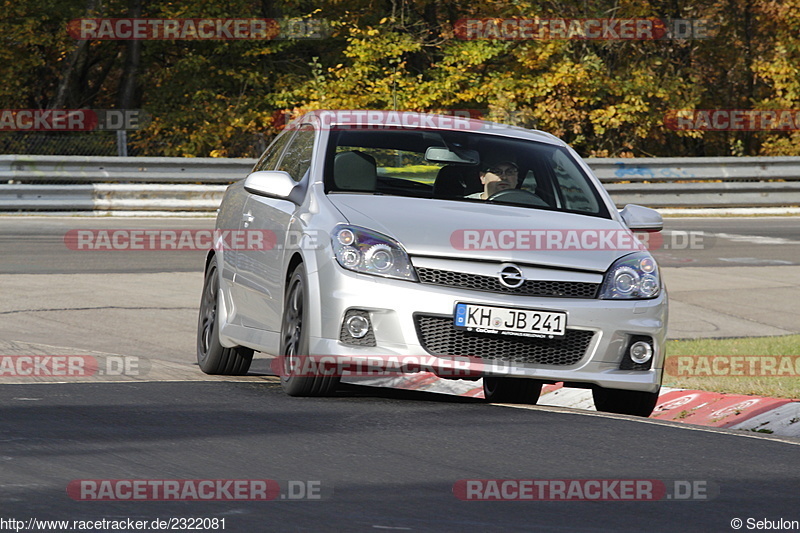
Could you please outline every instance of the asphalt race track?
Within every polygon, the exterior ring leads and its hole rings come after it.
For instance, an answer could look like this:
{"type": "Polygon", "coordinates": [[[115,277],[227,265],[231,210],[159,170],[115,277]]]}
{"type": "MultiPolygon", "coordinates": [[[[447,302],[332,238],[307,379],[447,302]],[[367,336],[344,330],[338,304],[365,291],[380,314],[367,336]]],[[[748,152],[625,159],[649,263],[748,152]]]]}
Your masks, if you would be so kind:
{"type": "MultiPolygon", "coordinates": [[[[234,378],[204,376],[194,364],[194,336],[202,276],[202,251],[72,251],[64,243],[65,232],[78,228],[140,228],[205,229],[213,226],[213,219],[140,219],[12,216],[0,218],[0,292],[0,356],[82,357],[103,362],[105,366],[90,376],[0,377],[0,516],[25,520],[130,520],[207,519],[200,531],[222,530],[233,531],[734,531],[731,520],[756,521],[800,520],[798,505],[800,440],[555,408],[502,406],[454,396],[346,385],[332,399],[290,398],[283,394],[264,357],[257,358],[249,376],[234,378]],[[97,480],[269,480],[270,501],[225,500],[143,501],[137,498],[98,502],[97,480]],[[538,480],[556,501],[477,501],[461,499],[469,482],[471,498],[492,497],[491,484],[483,480],[538,480]],[[589,495],[591,482],[621,487],[626,482],[667,491],[640,492],[633,499],[609,488],[606,500],[589,495]],[[575,485],[585,488],[584,500],[564,501],[557,489],[575,485]],[[118,370],[133,361],[133,371],[118,370]]],[[[691,337],[698,317],[705,316],[716,335],[750,326],[745,334],[796,333],[800,327],[800,221],[794,217],[757,218],[669,219],[663,247],[656,252],[670,284],[676,328],[691,337]],[[742,280],[749,280],[748,289],[769,294],[770,315],[748,294],[753,312],[726,313],[742,280]],[[729,300],[694,301],[691,296],[714,274],[730,280],[729,300]]],[[[506,483],[505,498],[521,496],[506,483]]],[[[84,530],[69,524],[51,531],[84,530]]]]}
{"type": "MultiPolygon", "coordinates": [[[[0,216],[0,243],[8,252],[0,263],[0,273],[134,273],[202,271],[202,253],[185,251],[170,253],[159,251],[143,251],[122,255],[101,251],[81,252],[70,250],[64,245],[64,236],[70,230],[87,228],[96,229],[213,229],[214,218],[196,218],[158,219],[136,218],[40,217],[0,216]]],[[[653,243],[657,259],[663,267],[710,266],[800,266],[800,220],[796,217],[763,217],[733,218],[671,218],[666,220],[663,237],[653,243]]]]}
{"type": "Polygon", "coordinates": [[[285,396],[276,383],[154,382],[115,384],[10,385],[2,388],[3,482],[0,492],[4,516],[81,520],[121,517],[148,520],[173,517],[225,517],[227,531],[372,531],[384,529],[407,531],[729,531],[732,518],[797,518],[798,444],[747,436],[691,430],[682,427],[540,409],[527,410],[489,405],[456,397],[351,387],[332,399],[293,399],[285,396]],[[81,479],[260,479],[319,482],[321,500],[237,502],[105,502],[72,500],[64,491],[71,481],[81,479]],[[462,479],[628,479],[699,482],[712,499],[696,501],[531,501],[509,502],[461,501],[453,495],[453,484],[462,479]]]}

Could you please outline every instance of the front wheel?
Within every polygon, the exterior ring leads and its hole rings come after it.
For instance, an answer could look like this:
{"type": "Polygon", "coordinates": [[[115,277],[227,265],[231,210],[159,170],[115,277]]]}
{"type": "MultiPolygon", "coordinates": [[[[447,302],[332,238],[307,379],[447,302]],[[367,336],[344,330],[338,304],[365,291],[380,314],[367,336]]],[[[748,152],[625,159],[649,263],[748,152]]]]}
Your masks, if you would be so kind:
{"type": "Polygon", "coordinates": [[[304,265],[300,264],[295,269],[291,276],[287,287],[282,320],[280,356],[282,361],[281,376],[281,384],[285,392],[291,396],[323,396],[333,394],[340,380],[339,376],[320,375],[313,369],[303,364],[309,354],[308,329],[308,316],[309,302],[304,265]]]}
{"type": "Polygon", "coordinates": [[[215,255],[211,260],[206,269],[199,313],[197,336],[197,360],[201,370],[207,374],[236,375],[243,375],[247,373],[251,364],[254,350],[242,347],[225,348],[219,341],[219,323],[217,315],[219,286],[217,259],[215,255]]]}
{"type": "Polygon", "coordinates": [[[641,391],[610,389],[599,387],[594,387],[592,391],[595,407],[599,411],[645,417],[649,417],[653,411],[658,401],[659,395],[659,390],[653,393],[641,391]]]}
{"type": "Polygon", "coordinates": [[[484,398],[489,402],[500,403],[536,404],[540,396],[543,383],[538,380],[522,378],[492,377],[483,377],[484,398]]]}

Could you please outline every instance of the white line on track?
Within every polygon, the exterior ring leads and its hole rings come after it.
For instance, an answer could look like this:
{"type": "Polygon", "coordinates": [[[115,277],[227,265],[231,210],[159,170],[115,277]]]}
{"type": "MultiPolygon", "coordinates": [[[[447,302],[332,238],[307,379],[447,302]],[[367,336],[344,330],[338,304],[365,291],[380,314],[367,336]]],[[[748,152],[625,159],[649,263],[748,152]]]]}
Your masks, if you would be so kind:
{"type": "Polygon", "coordinates": [[[622,415],[593,411],[588,411],[559,407],[516,404],[491,404],[500,406],[527,410],[544,411],[582,416],[591,416],[642,423],[693,431],[748,438],[778,442],[791,445],[800,446],[800,439],[794,439],[764,434],[751,433],[740,430],[693,425],[685,423],[622,415]]]}
{"type": "Polygon", "coordinates": [[[749,235],[722,233],[713,233],[703,232],[704,236],[720,238],[726,239],[734,242],[747,243],[761,245],[795,245],[800,244],[800,241],[793,240],[779,237],[770,237],[754,235],[749,235]]]}

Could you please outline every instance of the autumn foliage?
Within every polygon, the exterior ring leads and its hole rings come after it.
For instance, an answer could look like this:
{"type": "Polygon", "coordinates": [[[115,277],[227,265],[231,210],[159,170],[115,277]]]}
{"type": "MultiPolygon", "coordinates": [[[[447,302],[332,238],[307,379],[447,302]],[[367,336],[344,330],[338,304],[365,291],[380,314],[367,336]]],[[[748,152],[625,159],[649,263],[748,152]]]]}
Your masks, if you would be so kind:
{"type": "Polygon", "coordinates": [[[800,110],[800,0],[599,1],[463,0],[325,0],[317,2],[269,0],[79,0],[1,0],[0,109],[144,109],[151,119],[144,129],[131,134],[131,141],[151,154],[194,156],[254,156],[290,117],[311,109],[385,109],[457,112],[551,132],[589,156],[800,155],[800,134],[796,131],[702,131],[669,127],[665,120],[680,110],[800,110]],[[154,19],[255,18],[275,20],[285,29],[282,38],[211,40],[193,39],[121,40],[73,38],[75,19],[128,18],[154,19]],[[531,21],[615,19],[666,20],[702,20],[711,31],[700,38],[673,39],[660,25],[658,39],[607,39],[567,38],[548,27],[548,38],[492,38],[491,32],[467,39],[465,21],[513,20],[531,21]],[[318,33],[308,36],[296,29],[306,27],[318,33]]]}

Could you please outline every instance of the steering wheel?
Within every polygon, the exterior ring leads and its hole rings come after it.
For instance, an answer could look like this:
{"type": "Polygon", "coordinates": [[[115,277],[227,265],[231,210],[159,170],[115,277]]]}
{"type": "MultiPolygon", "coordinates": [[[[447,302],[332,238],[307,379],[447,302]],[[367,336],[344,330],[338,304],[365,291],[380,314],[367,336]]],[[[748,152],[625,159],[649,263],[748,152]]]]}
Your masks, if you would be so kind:
{"type": "Polygon", "coordinates": [[[547,203],[535,194],[529,191],[521,189],[507,189],[496,192],[489,197],[488,196],[487,201],[503,200],[509,202],[517,203],[536,206],[549,207],[547,203]]]}

